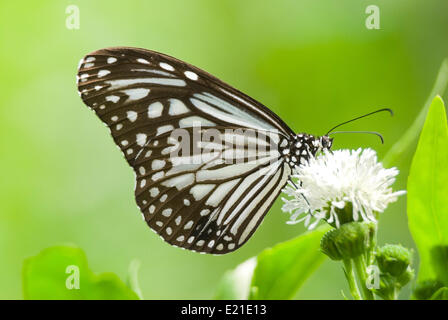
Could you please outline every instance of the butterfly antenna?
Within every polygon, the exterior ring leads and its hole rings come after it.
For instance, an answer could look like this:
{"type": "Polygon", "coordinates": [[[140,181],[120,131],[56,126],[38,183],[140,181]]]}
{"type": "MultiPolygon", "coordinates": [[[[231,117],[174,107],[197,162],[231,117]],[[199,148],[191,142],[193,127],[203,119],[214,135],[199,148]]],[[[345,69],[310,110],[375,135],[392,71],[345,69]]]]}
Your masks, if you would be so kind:
{"type": "Polygon", "coordinates": [[[387,111],[388,112],[393,116],[393,112],[391,109],[387,108],[383,108],[378,110],[377,110],[363,115],[352,119],[339,124],[329,130],[326,135],[327,135],[333,131],[335,129],[343,125],[357,120],[374,114],[387,111]]]}
{"type": "Polygon", "coordinates": [[[329,136],[334,134],[345,133],[360,133],[369,134],[373,134],[379,137],[380,139],[382,144],[384,144],[384,140],[383,136],[379,133],[374,131],[335,131],[337,132],[332,132],[326,135],[328,135],[329,136]]]}

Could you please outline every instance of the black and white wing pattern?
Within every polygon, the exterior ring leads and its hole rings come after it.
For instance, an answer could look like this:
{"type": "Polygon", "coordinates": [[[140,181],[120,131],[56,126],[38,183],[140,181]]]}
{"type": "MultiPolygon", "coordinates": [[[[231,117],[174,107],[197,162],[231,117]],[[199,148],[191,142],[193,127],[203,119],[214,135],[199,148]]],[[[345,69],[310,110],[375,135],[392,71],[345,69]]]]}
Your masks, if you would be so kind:
{"type": "Polygon", "coordinates": [[[200,252],[218,254],[227,253],[237,249],[247,241],[256,229],[286,183],[291,173],[291,166],[285,154],[289,153],[294,134],[282,120],[266,107],[204,71],[172,57],[149,50],[123,47],[115,47],[89,53],[80,63],[77,77],[79,94],[83,100],[109,128],[113,138],[136,173],[135,197],[137,203],[148,225],[166,241],[173,245],[200,252]],[[180,153],[181,142],[195,151],[188,154],[180,153]],[[177,136],[181,128],[183,136],[177,136]]]}

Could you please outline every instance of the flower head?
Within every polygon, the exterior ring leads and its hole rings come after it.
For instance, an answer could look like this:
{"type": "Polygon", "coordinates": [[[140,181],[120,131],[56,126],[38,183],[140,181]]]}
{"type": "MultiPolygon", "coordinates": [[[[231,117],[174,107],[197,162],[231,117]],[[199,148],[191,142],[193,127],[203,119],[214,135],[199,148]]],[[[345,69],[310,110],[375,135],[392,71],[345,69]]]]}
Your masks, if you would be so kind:
{"type": "Polygon", "coordinates": [[[291,214],[289,223],[297,223],[303,221],[308,228],[314,228],[320,220],[324,219],[337,227],[348,220],[340,215],[348,212],[351,221],[363,220],[376,222],[376,214],[384,211],[390,203],[396,201],[398,196],[403,195],[405,191],[392,192],[391,185],[395,182],[395,178],[399,172],[396,168],[385,169],[377,159],[376,152],[371,149],[339,150],[332,152],[326,152],[310,160],[306,164],[299,166],[293,177],[298,183],[291,183],[283,190],[291,199],[283,199],[284,203],[282,210],[291,214]]]}

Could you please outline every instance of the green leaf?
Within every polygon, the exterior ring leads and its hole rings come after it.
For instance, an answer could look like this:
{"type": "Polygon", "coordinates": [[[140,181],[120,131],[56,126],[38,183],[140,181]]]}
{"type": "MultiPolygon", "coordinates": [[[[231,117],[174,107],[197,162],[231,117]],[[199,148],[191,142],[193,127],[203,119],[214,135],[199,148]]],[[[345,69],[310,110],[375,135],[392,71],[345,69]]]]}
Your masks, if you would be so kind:
{"type": "Polygon", "coordinates": [[[448,300],[448,288],[446,287],[442,287],[444,288],[441,288],[432,296],[430,300],[448,300]]]}
{"type": "Polygon", "coordinates": [[[118,276],[112,273],[108,272],[97,275],[92,272],[88,267],[86,255],[80,248],[68,246],[55,246],[43,250],[36,256],[29,258],[24,261],[23,272],[22,276],[23,280],[23,291],[25,299],[61,299],[65,300],[98,299],[138,299],[138,296],[121,281],[118,276]]]}
{"type": "Polygon", "coordinates": [[[422,300],[428,300],[440,289],[444,287],[443,283],[437,280],[432,279],[430,280],[426,280],[416,283],[416,284],[413,289],[412,293],[413,299],[422,300]]]}
{"type": "Polygon", "coordinates": [[[215,295],[215,299],[220,300],[247,300],[249,296],[250,285],[254,269],[256,265],[256,259],[257,258],[253,257],[238,265],[235,269],[227,271],[224,275],[219,284],[215,295]]]}
{"type": "Polygon", "coordinates": [[[419,281],[430,279],[438,279],[447,285],[448,255],[446,248],[448,243],[448,131],[446,113],[441,97],[436,97],[431,104],[412,163],[408,183],[407,211],[410,231],[417,246],[420,257],[419,281]]]}
{"type": "Polygon", "coordinates": [[[293,239],[279,244],[271,248],[264,250],[257,258],[257,264],[253,275],[250,293],[250,299],[291,299],[305,281],[317,268],[324,261],[326,257],[320,250],[320,241],[322,237],[330,228],[329,226],[323,226],[313,231],[308,232],[293,239]]]}

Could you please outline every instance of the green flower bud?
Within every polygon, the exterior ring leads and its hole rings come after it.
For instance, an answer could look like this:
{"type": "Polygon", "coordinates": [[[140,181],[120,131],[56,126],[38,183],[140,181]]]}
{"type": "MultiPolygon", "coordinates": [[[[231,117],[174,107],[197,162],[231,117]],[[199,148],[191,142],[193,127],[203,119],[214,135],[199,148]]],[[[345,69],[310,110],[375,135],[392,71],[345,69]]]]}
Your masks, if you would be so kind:
{"type": "Polygon", "coordinates": [[[334,239],[337,238],[339,229],[331,229],[327,233],[326,232],[322,238],[320,243],[321,251],[329,257],[330,259],[338,261],[343,259],[342,253],[340,252],[335,243],[334,239]]]}
{"type": "Polygon", "coordinates": [[[414,270],[410,267],[408,267],[405,272],[402,273],[397,279],[397,281],[400,287],[404,287],[407,284],[414,278],[415,274],[414,270]]]}
{"type": "Polygon", "coordinates": [[[413,295],[415,299],[422,300],[427,300],[431,298],[435,292],[444,286],[440,281],[436,280],[428,280],[420,282],[416,285],[413,291],[413,295]]]}
{"type": "Polygon", "coordinates": [[[396,281],[395,277],[394,277],[389,274],[384,274],[384,273],[380,275],[380,288],[374,290],[375,294],[376,294],[385,300],[392,300],[396,299],[396,281]]]}
{"type": "Polygon", "coordinates": [[[380,278],[380,288],[375,290],[375,293],[385,300],[393,300],[397,299],[397,297],[399,290],[412,280],[414,276],[414,271],[409,266],[408,269],[404,272],[398,278],[388,273],[381,273],[380,278]]]}
{"type": "Polygon", "coordinates": [[[392,245],[388,244],[378,249],[376,256],[380,270],[384,273],[388,273],[395,277],[399,277],[407,270],[410,265],[412,258],[412,252],[400,245],[392,245]]]}
{"type": "Polygon", "coordinates": [[[361,255],[370,249],[371,242],[372,227],[374,231],[375,226],[371,223],[359,222],[352,222],[341,225],[340,228],[331,230],[324,235],[321,240],[321,250],[329,257],[333,260],[351,259],[361,255]]]}

